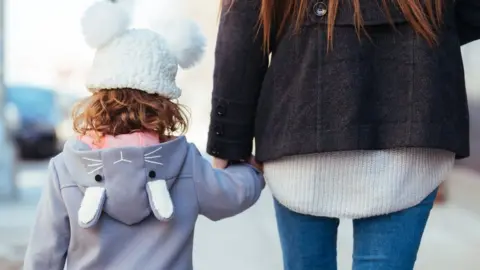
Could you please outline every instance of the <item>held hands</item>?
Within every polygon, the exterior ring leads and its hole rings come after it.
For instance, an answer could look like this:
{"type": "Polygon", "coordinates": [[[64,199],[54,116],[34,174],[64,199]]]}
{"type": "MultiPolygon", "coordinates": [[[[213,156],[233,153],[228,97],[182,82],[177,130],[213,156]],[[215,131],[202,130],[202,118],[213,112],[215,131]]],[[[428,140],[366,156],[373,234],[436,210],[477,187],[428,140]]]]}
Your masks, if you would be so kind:
{"type": "MultiPolygon", "coordinates": [[[[223,169],[227,167],[228,165],[228,161],[223,159],[213,157],[213,167],[219,169],[223,169]]],[[[255,156],[252,155],[248,160],[248,163],[253,166],[257,169],[263,173],[263,164],[260,163],[255,160],[255,156]]]]}
{"type": "Polygon", "coordinates": [[[253,166],[263,174],[263,164],[256,161],[255,156],[253,156],[253,155],[249,158],[248,163],[253,166]]]}
{"type": "Polygon", "coordinates": [[[223,169],[227,167],[228,163],[228,161],[226,160],[214,157],[213,160],[212,164],[214,168],[219,169],[223,169]]]}

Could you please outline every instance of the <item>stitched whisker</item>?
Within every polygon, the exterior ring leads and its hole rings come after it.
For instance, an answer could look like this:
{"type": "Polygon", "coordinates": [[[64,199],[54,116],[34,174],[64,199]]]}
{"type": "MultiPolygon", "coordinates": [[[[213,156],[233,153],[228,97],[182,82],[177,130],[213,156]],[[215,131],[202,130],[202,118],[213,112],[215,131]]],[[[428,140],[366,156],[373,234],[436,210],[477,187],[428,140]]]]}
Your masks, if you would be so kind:
{"type": "Polygon", "coordinates": [[[162,163],[149,160],[145,160],[145,162],[154,164],[163,165],[165,164],[162,163]]]}
{"type": "Polygon", "coordinates": [[[159,147],[159,148],[151,152],[144,155],[144,157],[146,157],[151,155],[162,149],[162,147],[159,147]]]}
{"type": "Polygon", "coordinates": [[[90,174],[91,174],[103,168],[103,166],[101,166],[97,168],[87,173],[90,174]]]}
{"type": "Polygon", "coordinates": [[[156,155],[158,156],[148,156],[144,158],[146,159],[150,159],[159,158],[163,157],[160,155],[156,155]]]}
{"type": "Polygon", "coordinates": [[[94,164],[89,164],[86,166],[91,167],[100,166],[104,164],[102,163],[96,163],[94,164]]]}
{"type": "Polygon", "coordinates": [[[82,159],[89,161],[98,162],[102,162],[102,160],[93,159],[85,157],[82,157],[82,159]]]}

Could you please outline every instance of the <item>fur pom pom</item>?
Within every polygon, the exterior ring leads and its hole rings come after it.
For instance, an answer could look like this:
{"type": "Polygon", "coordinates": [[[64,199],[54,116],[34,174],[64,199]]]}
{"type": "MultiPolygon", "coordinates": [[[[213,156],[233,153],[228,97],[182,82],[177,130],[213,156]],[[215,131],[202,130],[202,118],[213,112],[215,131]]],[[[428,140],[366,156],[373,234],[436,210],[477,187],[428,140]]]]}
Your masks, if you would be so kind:
{"type": "Polygon", "coordinates": [[[124,32],[129,27],[129,15],[120,5],[107,1],[100,1],[102,2],[97,2],[87,9],[84,14],[81,21],[83,33],[86,42],[90,47],[95,48],[101,47],[110,41],[116,36],[124,32]]]}
{"type": "Polygon", "coordinates": [[[165,25],[160,29],[156,30],[165,38],[171,53],[175,56],[180,67],[186,69],[193,67],[200,61],[204,53],[206,44],[206,40],[198,25],[192,21],[186,19],[181,21],[174,21],[165,25]]]}
{"type": "Polygon", "coordinates": [[[200,61],[205,51],[206,43],[206,38],[198,25],[192,20],[187,18],[185,4],[184,0],[154,0],[150,9],[149,23],[151,28],[162,36],[166,41],[171,52],[176,58],[178,63],[181,68],[186,69],[193,67],[200,61]]]}

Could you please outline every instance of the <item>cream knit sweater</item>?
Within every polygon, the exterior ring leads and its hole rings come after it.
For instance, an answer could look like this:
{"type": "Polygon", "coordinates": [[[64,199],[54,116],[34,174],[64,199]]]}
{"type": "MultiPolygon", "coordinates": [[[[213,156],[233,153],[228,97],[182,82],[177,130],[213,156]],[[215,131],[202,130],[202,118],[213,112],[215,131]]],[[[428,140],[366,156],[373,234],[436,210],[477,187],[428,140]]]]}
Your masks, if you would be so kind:
{"type": "Polygon", "coordinates": [[[454,153],[442,150],[423,148],[400,148],[402,149],[380,150],[347,151],[294,156],[282,158],[264,165],[266,179],[274,196],[279,202],[295,212],[317,216],[343,218],[362,218],[391,213],[411,207],[419,203],[429,194],[439,186],[453,166],[455,158],[454,153]]]}

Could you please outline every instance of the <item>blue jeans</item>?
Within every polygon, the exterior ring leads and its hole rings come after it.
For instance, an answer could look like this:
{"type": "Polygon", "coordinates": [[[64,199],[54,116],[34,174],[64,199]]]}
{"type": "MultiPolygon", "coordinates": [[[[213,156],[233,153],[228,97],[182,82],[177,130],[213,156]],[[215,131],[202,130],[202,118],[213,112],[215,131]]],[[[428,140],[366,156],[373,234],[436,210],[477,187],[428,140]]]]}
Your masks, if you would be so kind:
{"type": "MultiPolygon", "coordinates": [[[[418,205],[402,211],[382,216],[353,220],[354,237],[353,260],[353,270],[413,270],[421,239],[436,195],[436,191],[431,194],[418,205]]],[[[300,214],[292,211],[275,201],[275,206],[278,228],[283,252],[284,270],[337,270],[336,256],[337,230],[339,223],[339,219],[312,216],[300,214]]]]}

